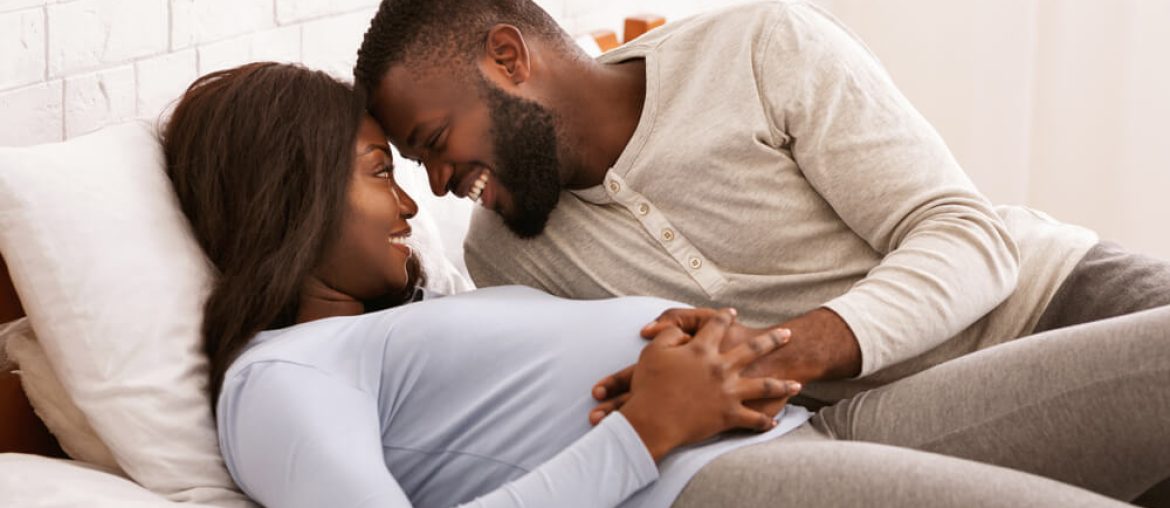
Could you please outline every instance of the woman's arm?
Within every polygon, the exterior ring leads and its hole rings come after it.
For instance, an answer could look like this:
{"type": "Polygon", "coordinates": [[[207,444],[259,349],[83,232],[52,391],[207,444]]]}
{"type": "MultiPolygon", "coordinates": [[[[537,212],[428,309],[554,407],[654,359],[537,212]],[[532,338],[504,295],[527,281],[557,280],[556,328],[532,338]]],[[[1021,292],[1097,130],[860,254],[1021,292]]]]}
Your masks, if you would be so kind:
{"type": "MultiPolygon", "coordinates": [[[[384,463],[376,395],[362,391],[311,367],[287,363],[265,363],[254,365],[229,382],[224,391],[241,390],[231,407],[221,407],[220,430],[221,447],[230,471],[241,488],[256,501],[273,508],[296,507],[408,507],[412,504],[384,463]]],[[[562,506],[601,507],[615,505],[658,478],[656,464],[636,432],[622,415],[615,415],[533,471],[466,505],[477,507],[562,506]]]]}
{"type": "Polygon", "coordinates": [[[220,444],[225,461],[236,482],[247,495],[270,508],[335,506],[340,507],[380,506],[385,507],[410,507],[408,498],[388,471],[383,458],[380,423],[375,396],[309,366],[279,362],[255,363],[225,383],[218,417],[220,444]]]}

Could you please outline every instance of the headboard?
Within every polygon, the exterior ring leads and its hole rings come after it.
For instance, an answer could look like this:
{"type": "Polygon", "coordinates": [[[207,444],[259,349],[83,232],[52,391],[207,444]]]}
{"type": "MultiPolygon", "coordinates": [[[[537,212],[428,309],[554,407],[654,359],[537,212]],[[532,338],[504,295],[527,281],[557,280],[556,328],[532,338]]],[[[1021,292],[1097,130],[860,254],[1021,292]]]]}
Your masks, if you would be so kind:
{"type": "MultiPolygon", "coordinates": [[[[66,457],[57,442],[33,411],[21,387],[20,380],[16,374],[9,372],[0,372],[0,453],[14,452],[35,454],[62,458],[66,457]]],[[[24,316],[24,312],[2,257],[0,257],[0,323],[6,323],[24,316]]]]}

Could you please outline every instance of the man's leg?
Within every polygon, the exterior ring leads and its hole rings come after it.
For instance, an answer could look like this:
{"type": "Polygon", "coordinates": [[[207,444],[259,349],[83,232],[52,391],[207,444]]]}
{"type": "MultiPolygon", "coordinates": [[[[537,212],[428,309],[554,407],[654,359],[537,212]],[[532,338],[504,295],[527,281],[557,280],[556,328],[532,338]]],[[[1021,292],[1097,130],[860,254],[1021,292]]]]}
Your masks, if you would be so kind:
{"type": "Polygon", "coordinates": [[[706,466],[690,482],[672,506],[679,508],[733,507],[742,508],[787,507],[885,507],[929,506],[934,507],[1087,507],[1120,506],[1124,504],[1083,489],[1019,471],[936,454],[872,443],[836,441],[807,424],[795,431],[778,439],[744,448],[725,454],[706,466]]]}
{"type": "Polygon", "coordinates": [[[881,443],[953,456],[1028,472],[1092,490],[1120,500],[1131,501],[1170,475],[1170,352],[1170,306],[1056,330],[1016,340],[962,357],[878,389],[867,391],[819,412],[811,422],[835,438],[881,443]]]}
{"type": "MultiPolygon", "coordinates": [[[[1112,242],[1102,242],[1088,252],[1065,280],[1041,317],[1033,333],[1085,323],[1158,307],[1170,305],[1170,262],[1131,252],[1112,242]]],[[[1170,477],[1142,496],[1135,503],[1150,508],[1170,508],[1170,477]]]]}
{"type": "Polygon", "coordinates": [[[1033,332],[1037,333],[1109,318],[1158,307],[1170,305],[1170,262],[1163,260],[1127,251],[1115,243],[1101,242],[1086,253],[1062,284],[1045,310],[1033,332]]]}

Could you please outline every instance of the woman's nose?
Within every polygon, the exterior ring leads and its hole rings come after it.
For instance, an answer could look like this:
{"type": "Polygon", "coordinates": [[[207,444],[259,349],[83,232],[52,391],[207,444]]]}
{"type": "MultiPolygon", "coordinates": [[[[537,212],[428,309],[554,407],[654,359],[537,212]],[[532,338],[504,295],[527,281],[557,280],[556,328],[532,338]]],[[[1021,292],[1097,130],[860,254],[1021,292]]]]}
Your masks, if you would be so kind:
{"type": "Polygon", "coordinates": [[[410,195],[400,188],[396,188],[395,192],[398,198],[398,207],[400,215],[405,219],[413,218],[418,212],[418,208],[417,204],[410,195]]]}

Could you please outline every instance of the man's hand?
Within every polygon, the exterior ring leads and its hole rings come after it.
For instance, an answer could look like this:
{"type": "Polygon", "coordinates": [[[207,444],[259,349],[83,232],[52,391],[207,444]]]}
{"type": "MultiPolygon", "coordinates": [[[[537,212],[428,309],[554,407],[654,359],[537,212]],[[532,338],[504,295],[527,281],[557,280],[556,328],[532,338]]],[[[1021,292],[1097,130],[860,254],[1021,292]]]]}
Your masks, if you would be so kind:
{"type": "MultiPolygon", "coordinates": [[[[860,348],[852,332],[840,317],[830,310],[819,308],[773,328],[791,330],[790,344],[755,361],[745,372],[745,376],[761,376],[795,380],[803,383],[854,377],[860,372],[861,364],[860,348]]],[[[595,424],[611,412],[621,407],[627,399],[633,371],[632,365],[601,380],[593,389],[593,397],[601,403],[590,413],[590,421],[595,424]]],[[[670,309],[640,332],[644,338],[651,339],[666,330],[676,328],[692,334],[718,313],[716,309],[698,308],[694,309],[670,309]]],[[[719,350],[725,351],[767,331],[748,327],[735,323],[725,333],[719,350]]],[[[747,404],[753,409],[774,415],[782,409],[784,404],[773,401],[757,401],[747,404]]]]}
{"type": "MultiPolygon", "coordinates": [[[[783,373],[784,378],[806,382],[841,379],[857,376],[861,368],[861,352],[856,339],[846,323],[834,312],[825,308],[819,308],[810,312],[774,327],[788,329],[792,334],[791,343],[781,350],[772,353],[753,364],[748,375],[770,375],[783,373]]],[[[672,309],[665,312],[656,320],[642,330],[643,338],[651,338],[661,331],[670,327],[677,327],[689,333],[713,317],[716,311],[712,309],[672,309]]],[[[732,348],[749,337],[759,334],[760,330],[741,326],[729,330],[720,349],[732,348]]]]}

